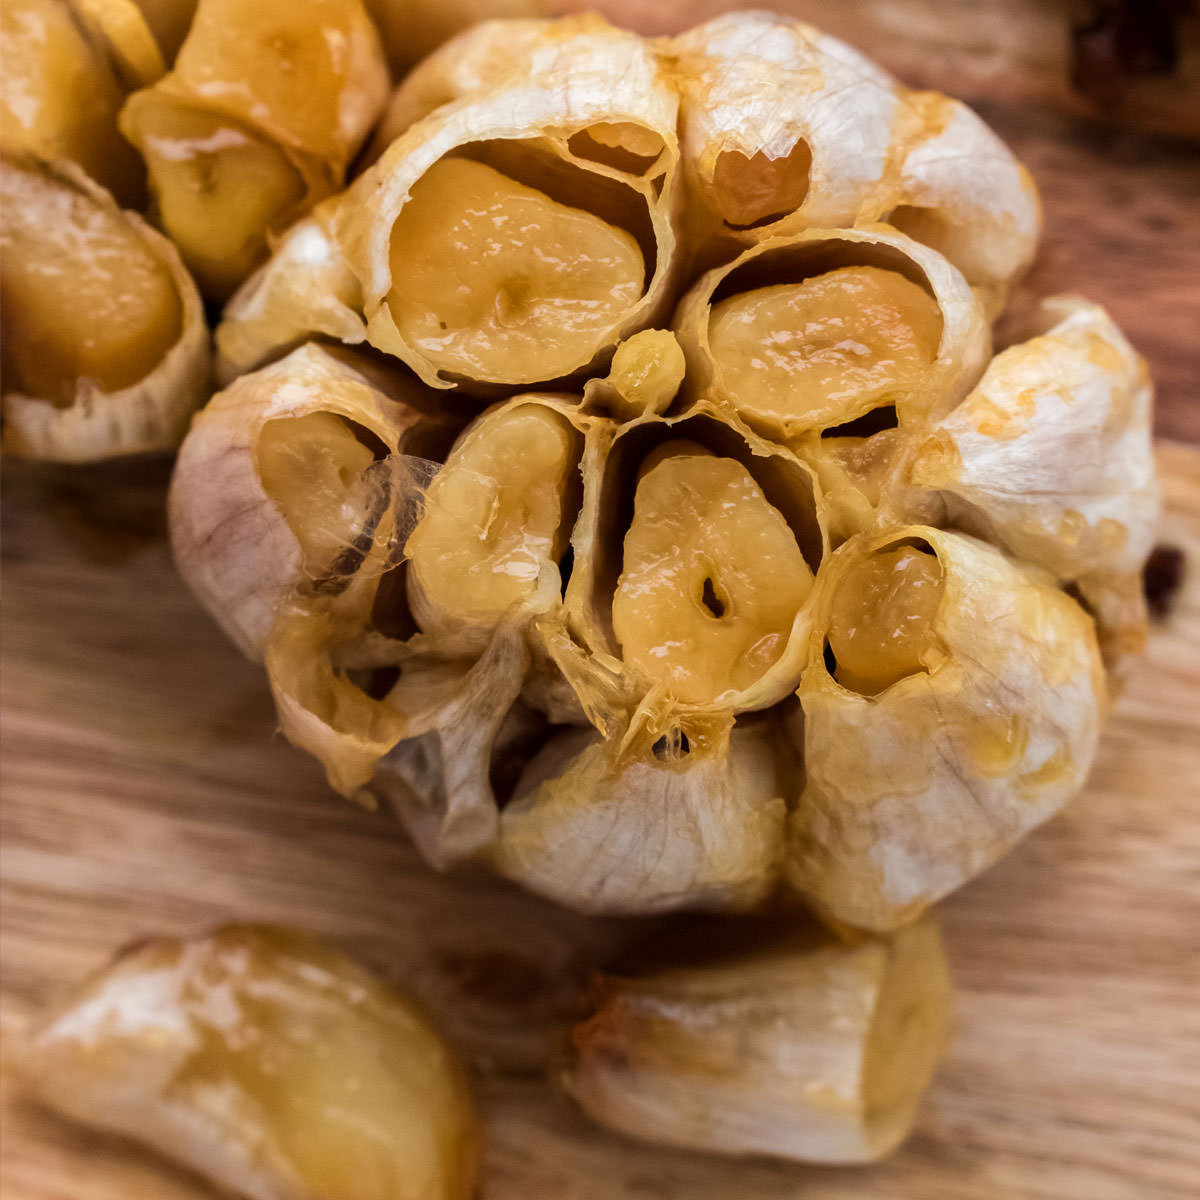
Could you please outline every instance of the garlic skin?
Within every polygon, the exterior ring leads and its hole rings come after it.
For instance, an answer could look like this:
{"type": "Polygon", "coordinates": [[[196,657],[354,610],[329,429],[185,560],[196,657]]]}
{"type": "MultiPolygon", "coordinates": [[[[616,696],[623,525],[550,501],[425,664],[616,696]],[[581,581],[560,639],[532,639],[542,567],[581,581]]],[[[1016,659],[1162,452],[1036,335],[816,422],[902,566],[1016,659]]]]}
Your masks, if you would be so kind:
{"type": "Polygon", "coordinates": [[[989,545],[963,535],[911,525],[850,540],[831,557],[821,577],[811,658],[797,692],[804,714],[805,785],[789,817],[788,882],[817,912],[855,927],[884,932],[904,924],[1007,853],[1024,835],[1056,813],[1078,790],[1090,770],[1106,705],[1106,687],[1093,624],[1085,612],[1037,569],[1020,566],[989,545]],[[932,619],[923,620],[912,670],[880,690],[842,685],[822,658],[834,615],[849,602],[838,593],[851,568],[877,552],[913,544],[930,546],[941,569],[941,595],[932,619]]]}
{"type": "Polygon", "coordinates": [[[133,945],[37,1024],[16,1064],[27,1085],[42,1102],[85,1125],[138,1141],[247,1200],[462,1200],[472,1194],[479,1138],[465,1074],[431,1025],[412,1003],[340,953],[299,932],[266,926],[230,925],[193,940],[153,939],[133,945]]]}
{"type": "MultiPolygon", "coordinates": [[[[296,530],[289,523],[285,497],[272,495],[263,481],[260,445],[270,421],[298,421],[325,413],[370,432],[395,459],[394,469],[373,472],[374,483],[360,494],[350,491],[351,480],[346,480],[345,501],[353,507],[352,521],[336,544],[349,551],[375,506],[400,504],[400,497],[384,494],[389,486],[416,487],[417,475],[405,478],[406,452],[429,452],[440,441],[448,440],[451,422],[427,416],[406,400],[391,398],[349,362],[316,345],[304,345],[273,365],[241,378],[214,398],[196,418],[181,448],[168,499],[169,528],[175,564],[194,593],[248,658],[260,660],[279,607],[294,591],[348,571],[331,552],[323,561],[305,561],[296,530]]],[[[420,402],[419,388],[408,399],[420,402]]],[[[330,512],[331,528],[338,514],[330,512]]]]}
{"type": "Polygon", "coordinates": [[[666,735],[656,744],[625,748],[589,729],[571,730],[549,740],[527,765],[503,814],[493,861],[498,871],[533,891],[581,911],[608,914],[649,914],[680,908],[749,909],[761,903],[774,887],[779,871],[785,818],[784,795],[771,726],[763,724],[715,731],[707,744],[671,744],[666,735]]]}
{"type": "Polygon", "coordinates": [[[950,982],[937,924],[929,917],[893,935],[844,943],[829,933],[800,933],[793,927],[770,946],[710,957],[699,965],[660,968],[637,978],[600,977],[595,988],[597,1012],[572,1032],[572,1058],[563,1075],[563,1086],[593,1120],[629,1136],[703,1152],[737,1156],[762,1154],[808,1162],[842,1164],[870,1162],[892,1151],[911,1130],[920,1100],[949,1037],[950,982]]]}
{"type": "MultiPolygon", "coordinates": [[[[93,237],[138,242],[146,261],[154,263],[177,314],[173,328],[178,330],[162,355],[140,379],[108,390],[102,382],[84,375],[73,379],[68,399],[27,393],[7,369],[2,401],[5,453],[18,457],[66,463],[91,462],[122,455],[170,450],[180,442],[192,413],[209,396],[210,344],[200,297],[174,246],[134,213],[119,209],[112,197],[69,161],[48,165],[0,163],[6,202],[0,224],[0,243],[9,259],[5,273],[5,341],[13,322],[38,319],[24,314],[16,292],[14,254],[22,238],[22,222],[35,221],[46,237],[60,244],[53,263],[43,262],[37,270],[61,272],[93,237]]],[[[24,346],[9,345],[6,355],[26,352],[41,336],[32,326],[21,335],[24,346]]],[[[111,275],[96,275],[88,284],[94,290],[113,282],[111,275]]],[[[94,345],[96,330],[76,337],[76,347],[94,345]]],[[[113,261],[91,264],[95,273],[116,270],[113,261]]]]}
{"type": "Polygon", "coordinates": [[[1069,295],[1042,302],[1040,335],[1000,352],[974,390],[931,430],[909,461],[906,474],[914,490],[907,498],[908,511],[972,526],[1013,554],[1049,571],[1066,584],[1074,583],[1098,612],[1102,642],[1113,653],[1140,648],[1146,623],[1137,578],[1153,544],[1160,506],[1152,443],[1152,387],[1143,361],[1101,307],[1069,295]]]}

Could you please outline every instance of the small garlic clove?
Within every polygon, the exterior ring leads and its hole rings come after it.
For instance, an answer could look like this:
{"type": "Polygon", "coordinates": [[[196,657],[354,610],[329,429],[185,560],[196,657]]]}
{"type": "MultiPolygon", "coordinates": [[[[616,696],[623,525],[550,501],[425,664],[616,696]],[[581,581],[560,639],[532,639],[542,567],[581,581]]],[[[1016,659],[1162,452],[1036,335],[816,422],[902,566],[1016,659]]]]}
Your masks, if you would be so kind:
{"type": "Polygon", "coordinates": [[[192,413],[210,394],[210,344],[200,298],[173,245],[134,214],[118,208],[111,196],[70,163],[44,165],[0,163],[0,245],[4,252],[3,304],[4,384],[3,406],[5,451],[16,456],[62,462],[89,462],[116,456],[173,449],[182,438],[192,413]]]}
{"type": "Polygon", "coordinates": [[[498,871],[529,889],[579,911],[610,914],[646,914],[682,908],[748,909],[765,899],[778,877],[785,819],[784,792],[773,731],[768,722],[730,728],[726,726],[690,733],[671,730],[656,741],[644,736],[629,750],[589,728],[559,733],[529,762],[500,818],[500,834],[493,858],[498,871]]]}
{"type": "Polygon", "coordinates": [[[247,1200],[464,1200],[472,1194],[479,1136],[465,1074],[433,1027],[410,1001],[334,949],[292,930],[234,924],[188,941],[157,939],[136,943],[36,1025],[17,1064],[29,1088],[45,1103],[78,1122],[141,1142],[247,1200]]]}
{"type": "MultiPolygon", "coordinates": [[[[566,1090],[596,1122],[631,1136],[708,1153],[774,1156],[810,1162],[843,1164],[873,1161],[894,1149],[910,1132],[922,1096],[948,1040],[951,997],[949,976],[936,922],[926,919],[893,935],[842,942],[825,931],[777,935],[767,947],[704,954],[699,964],[661,968],[635,978],[601,977],[596,984],[597,1012],[572,1032],[572,1056],[562,1078],[566,1090]]],[[[742,948],[753,935],[738,931],[737,942],[742,948]]]]}
{"type": "Polygon", "coordinates": [[[1107,698],[1092,620],[1042,572],[1013,563],[999,551],[970,537],[915,525],[848,541],[825,563],[818,577],[813,649],[797,694],[804,711],[805,786],[789,818],[788,882],[819,912],[851,926],[882,931],[900,926],[992,864],[1075,795],[1091,768],[1107,698]]]}

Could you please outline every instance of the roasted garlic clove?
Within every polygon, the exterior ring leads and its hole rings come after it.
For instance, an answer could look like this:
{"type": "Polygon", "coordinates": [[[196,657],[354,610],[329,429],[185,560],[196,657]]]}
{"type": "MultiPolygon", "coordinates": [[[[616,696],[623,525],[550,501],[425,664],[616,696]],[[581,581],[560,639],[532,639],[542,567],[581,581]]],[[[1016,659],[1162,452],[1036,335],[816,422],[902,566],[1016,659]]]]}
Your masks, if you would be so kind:
{"type": "Polygon", "coordinates": [[[63,0],[6,0],[0,11],[0,45],[5,69],[0,74],[0,151],[8,158],[74,162],[126,205],[137,205],[144,195],[144,172],[135,152],[117,131],[117,116],[125,97],[125,87],[107,54],[105,42],[91,30],[78,9],[63,0]]]}
{"type": "Polygon", "coordinates": [[[158,46],[164,61],[168,64],[173,63],[186,37],[198,5],[198,0],[132,0],[140,11],[158,46]]]}
{"type": "Polygon", "coordinates": [[[894,408],[900,422],[913,424],[950,409],[980,377],[991,347],[985,317],[960,274],[938,254],[881,226],[866,230],[812,230],[789,238],[764,242],[704,276],[682,300],[673,321],[688,360],[690,393],[711,395],[764,435],[789,442],[819,441],[820,435],[885,407],[894,408]]]}
{"type": "Polygon", "coordinates": [[[764,1154],[803,1161],[840,1164],[873,1161],[895,1148],[911,1131],[919,1103],[948,1041],[951,997],[949,976],[936,923],[928,918],[893,935],[843,943],[828,933],[775,932],[767,946],[702,957],[701,964],[663,968],[635,978],[601,977],[596,984],[596,1013],[572,1032],[573,1054],[563,1080],[566,1089],[595,1121],[631,1136],[700,1151],[732,1155],[764,1154]]]}
{"type": "Polygon", "coordinates": [[[279,606],[298,589],[331,588],[361,569],[392,513],[413,511],[432,470],[425,456],[440,456],[455,427],[448,420],[422,413],[420,387],[390,397],[350,362],[314,345],[305,345],[275,364],[242,378],[214,398],[197,417],[181,449],[169,497],[170,532],[176,565],[196,596],[249,658],[260,658],[279,606]]]}
{"type": "Polygon", "coordinates": [[[337,951],[299,932],[262,926],[230,925],[193,940],[155,939],[135,944],[36,1025],[18,1064],[29,1087],[43,1102],[83,1124],[136,1140],[249,1200],[466,1200],[473,1190],[479,1136],[465,1074],[434,1028],[410,1001],[337,951]]]}
{"type": "Polygon", "coordinates": [[[296,232],[316,253],[306,256],[285,239],[271,263],[234,299],[218,337],[226,373],[250,368],[284,343],[318,330],[351,342],[364,340],[406,362],[432,387],[523,386],[568,376],[604,359],[623,336],[651,323],[664,308],[676,266],[674,217],[678,202],[675,135],[676,99],[646,43],[593,17],[532,24],[536,35],[520,72],[486,76],[479,88],[410,125],[344,194],[314,214],[315,227],[296,232]],[[320,297],[332,287],[339,301],[334,313],[320,297]]]}
{"type": "Polygon", "coordinates": [[[108,194],[68,162],[50,168],[1,162],[0,173],[0,248],[3,252],[2,305],[4,451],[22,457],[67,462],[85,462],[126,454],[172,449],[182,437],[191,414],[209,394],[209,339],[198,294],[172,245],[132,213],[120,210],[108,194]]]}
{"type": "Polygon", "coordinates": [[[683,908],[748,909],[764,901],[778,879],[784,835],[786,785],[781,772],[775,732],[768,721],[733,726],[728,722],[689,736],[676,728],[655,740],[644,735],[624,746],[592,729],[567,730],[550,739],[529,762],[500,818],[500,834],[492,857],[498,870],[531,890],[581,911],[612,914],[644,914],[683,908]]]}
{"type": "Polygon", "coordinates": [[[1136,579],[1153,544],[1159,509],[1151,430],[1152,389],[1144,363],[1103,309],[1078,298],[1056,297],[1043,304],[1044,333],[1000,352],[970,395],[932,430],[909,464],[907,477],[920,491],[909,498],[909,510],[974,529],[1017,556],[1078,587],[1098,613],[1102,640],[1113,650],[1137,649],[1144,636],[1144,614],[1139,603],[1136,579]]]}
{"type": "Polygon", "coordinates": [[[689,218],[706,263],[729,245],[745,245],[812,227],[850,227],[884,220],[946,256],[979,292],[990,315],[999,312],[1011,286],[1032,262],[1041,217],[1032,179],[1007,148],[969,108],[937,93],[910,92],[849,46],[793,18],[765,13],[731,13],[716,18],[669,42],[681,78],[684,163],[695,200],[689,218]]]}
{"type": "Polygon", "coordinates": [[[1044,573],[1012,562],[994,548],[961,534],[912,525],[848,542],[824,565],[817,587],[813,652],[797,693],[804,711],[804,788],[789,818],[788,880],[819,912],[853,926],[882,931],[901,925],[993,863],[1076,794],[1090,769],[1105,703],[1105,686],[1091,618],[1044,573]]]}
{"type": "Polygon", "coordinates": [[[319,200],[340,188],[347,166],[385,103],[388,81],[377,34],[360,0],[262,0],[250,6],[230,0],[201,0],[171,75],[131,97],[121,115],[121,130],[145,156],[159,220],[178,246],[206,295],[224,300],[267,254],[267,234],[281,232],[319,200]]]}

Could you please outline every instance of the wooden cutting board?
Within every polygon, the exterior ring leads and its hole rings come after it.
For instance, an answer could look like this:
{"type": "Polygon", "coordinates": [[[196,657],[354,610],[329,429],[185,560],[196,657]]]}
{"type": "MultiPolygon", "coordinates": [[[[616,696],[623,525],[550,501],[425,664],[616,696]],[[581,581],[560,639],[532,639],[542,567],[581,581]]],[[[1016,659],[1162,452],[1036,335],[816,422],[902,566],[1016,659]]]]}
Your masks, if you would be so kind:
{"type": "MultiPolygon", "coordinates": [[[[484,1200],[997,1200],[1161,1200],[1200,1196],[1200,570],[1200,450],[1165,442],[1159,451],[1168,502],[1163,537],[1189,552],[1193,573],[1120,702],[1086,793],[1012,856],[943,906],[958,995],[958,1034],[910,1143],[887,1164],[840,1171],[709,1159],[636,1146],[594,1128],[555,1095],[543,1076],[586,976],[624,937],[623,925],[575,916],[491,879],[437,876],[421,863],[399,829],[330,795],[315,764],[278,737],[263,675],[234,651],[175,578],[162,534],[162,466],[74,471],[11,467],[7,479],[3,632],[3,1034],[8,1047],[34,1011],[124,943],[149,931],[188,933],[233,917],[292,923],[321,932],[421,997],[473,1065],[490,1124],[484,1200]]],[[[204,1187],[138,1151],[69,1127],[24,1101],[10,1081],[3,1091],[0,1193],[8,1200],[203,1200],[204,1187]]]]}

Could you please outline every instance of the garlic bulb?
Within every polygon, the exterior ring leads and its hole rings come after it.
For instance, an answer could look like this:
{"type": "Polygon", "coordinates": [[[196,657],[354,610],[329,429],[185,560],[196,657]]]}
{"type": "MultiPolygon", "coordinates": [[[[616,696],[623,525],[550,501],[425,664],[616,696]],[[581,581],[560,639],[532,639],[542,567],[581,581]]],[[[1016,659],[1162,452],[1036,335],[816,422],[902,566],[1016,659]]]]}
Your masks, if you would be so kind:
{"type": "MultiPolygon", "coordinates": [[[[7,0],[0,11],[0,45],[5,69],[0,74],[0,152],[7,158],[74,162],[126,205],[136,205],[144,194],[144,173],[136,153],[117,131],[117,117],[128,87],[109,56],[113,45],[86,18],[90,10],[109,10],[121,0],[95,0],[90,4],[68,3],[64,0],[7,0]]],[[[132,84],[152,81],[152,76],[132,84]]]]}
{"type": "MultiPolygon", "coordinates": [[[[1156,511],[1146,436],[1148,395],[1138,359],[1097,309],[1058,306],[1046,334],[992,358],[990,317],[1029,260],[1037,233],[1037,203],[1024,170],[971,113],[944,97],[905,91],[850,49],[796,21],[754,13],[726,15],[677,38],[646,41],[593,17],[485,23],[444,45],[396,90],[361,177],[293,227],[229,305],[217,337],[224,379],[273,363],[233,385],[184,447],[172,519],[213,569],[183,564],[205,604],[265,661],[284,733],[321,760],[334,789],[395,813],[437,867],[472,859],[564,904],[600,914],[755,908],[789,895],[845,926],[892,931],[983,870],[1077,793],[1091,764],[1110,686],[1099,653],[1133,645],[1140,616],[1132,592],[1156,511]],[[308,551],[252,470],[238,468],[287,553],[259,553],[205,492],[217,419],[256,430],[276,395],[316,395],[292,346],[316,336],[369,351],[420,381],[420,408],[473,415],[443,455],[382,434],[375,471],[391,481],[376,519],[349,464],[345,490],[320,487],[294,510],[321,533],[308,551]],[[1049,482],[1067,449],[1086,460],[1077,493],[1049,482]],[[353,569],[329,572],[330,554],[358,530],[353,569]],[[440,463],[414,478],[413,454],[440,463]]],[[[300,422],[277,425],[279,462],[306,460],[300,422]]]]}
{"type": "Polygon", "coordinates": [[[121,113],[121,130],[146,158],[158,219],[177,245],[206,295],[224,300],[267,254],[267,233],[278,233],[343,183],[345,170],[383,106],[389,81],[377,33],[360,0],[260,0],[251,6],[228,0],[201,0],[170,75],[131,97],[121,113]]]}
{"type": "Polygon", "coordinates": [[[70,163],[46,166],[0,162],[0,247],[3,251],[2,305],[4,451],[22,457],[73,463],[170,448],[179,443],[192,413],[209,394],[209,340],[199,297],[173,246],[134,214],[120,210],[108,194],[70,163]]]}
{"type": "Polygon", "coordinates": [[[464,1200],[472,1194],[478,1135],[464,1072],[426,1019],[408,1000],[338,952],[292,930],[235,924],[192,940],[152,939],[132,946],[37,1024],[17,1064],[28,1086],[43,1102],[85,1125],[140,1141],[236,1194],[255,1200],[464,1200]]]}
{"type": "MultiPolygon", "coordinates": [[[[950,983],[937,926],[928,918],[894,935],[842,943],[828,933],[769,930],[770,942],[723,954],[709,954],[699,963],[666,967],[632,978],[600,977],[595,988],[596,1012],[572,1032],[572,1058],[564,1073],[564,1087],[595,1121],[631,1136],[705,1152],[732,1155],[763,1154],[818,1163],[860,1163],[882,1157],[905,1137],[949,1035],[950,983]]],[[[738,930],[736,942],[745,948],[748,934],[738,930]]]]}

